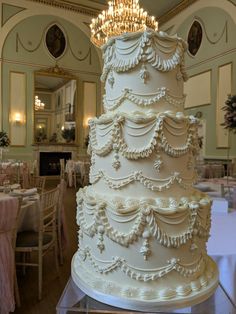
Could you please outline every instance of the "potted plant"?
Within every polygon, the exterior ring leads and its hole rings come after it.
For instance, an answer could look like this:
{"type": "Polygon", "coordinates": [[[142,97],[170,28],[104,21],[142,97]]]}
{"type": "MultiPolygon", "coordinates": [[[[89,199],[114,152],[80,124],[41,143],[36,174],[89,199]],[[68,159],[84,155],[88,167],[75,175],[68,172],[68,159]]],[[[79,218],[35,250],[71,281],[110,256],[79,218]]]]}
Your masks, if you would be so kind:
{"type": "Polygon", "coordinates": [[[75,140],[75,127],[71,127],[73,128],[66,128],[62,130],[62,136],[66,141],[67,143],[71,142],[75,140]]]}
{"type": "MultiPolygon", "coordinates": [[[[225,100],[225,104],[222,109],[225,111],[224,118],[224,123],[220,124],[226,129],[229,131],[228,138],[228,142],[230,142],[230,132],[232,132],[236,133],[236,95],[228,95],[228,97],[226,101],[225,100]]],[[[228,182],[229,172],[229,157],[230,143],[228,144],[227,155],[227,180],[228,182]]]]}
{"type": "Polygon", "coordinates": [[[3,150],[10,145],[10,140],[6,132],[4,131],[0,131],[0,159],[2,159],[3,150]]]}

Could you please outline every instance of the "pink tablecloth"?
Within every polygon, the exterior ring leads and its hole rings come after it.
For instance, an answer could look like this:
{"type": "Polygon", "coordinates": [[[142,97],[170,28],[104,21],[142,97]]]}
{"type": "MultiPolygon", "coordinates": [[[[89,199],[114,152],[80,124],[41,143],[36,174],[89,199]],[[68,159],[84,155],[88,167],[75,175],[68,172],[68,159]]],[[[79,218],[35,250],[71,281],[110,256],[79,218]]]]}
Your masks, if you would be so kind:
{"type": "Polygon", "coordinates": [[[212,219],[211,236],[208,242],[207,249],[208,247],[208,254],[212,256],[218,265],[220,276],[220,281],[225,290],[235,305],[236,305],[236,240],[236,211],[229,213],[212,213],[212,219]]]}
{"type": "Polygon", "coordinates": [[[14,251],[12,245],[12,231],[16,225],[16,221],[18,210],[18,199],[9,196],[2,193],[0,193],[0,314],[6,314],[14,311],[15,307],[14,292],[14,278],[15,264],[14,251]]]}

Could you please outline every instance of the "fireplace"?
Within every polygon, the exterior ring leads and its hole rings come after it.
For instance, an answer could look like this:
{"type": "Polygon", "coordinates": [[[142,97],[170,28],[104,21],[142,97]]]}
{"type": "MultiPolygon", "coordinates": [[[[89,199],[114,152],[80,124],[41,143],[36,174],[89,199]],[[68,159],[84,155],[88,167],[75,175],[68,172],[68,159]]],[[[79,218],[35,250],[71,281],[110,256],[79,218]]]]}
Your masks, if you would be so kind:
{"type": "Polygon", "coordinates": [[[39,175],[42,176],[56,176],[60,175],[60,159],[64,159],[65,161],[71,159],[72,155],[72,153],[70,152],[40,152],[39,167],[39,175]]]}

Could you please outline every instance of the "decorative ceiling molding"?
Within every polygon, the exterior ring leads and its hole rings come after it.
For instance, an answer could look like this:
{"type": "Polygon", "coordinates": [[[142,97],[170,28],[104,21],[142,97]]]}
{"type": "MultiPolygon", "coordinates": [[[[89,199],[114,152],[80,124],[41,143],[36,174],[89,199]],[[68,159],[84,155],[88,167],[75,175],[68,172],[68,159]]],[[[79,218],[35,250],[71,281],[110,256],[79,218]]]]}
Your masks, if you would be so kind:
{"type": "Polygon", "coordinates": [[[74,12],[90,16],[92,17],[96,17],[101,11],[101,10],[94,8],[84,6],[79,4],[65,3],[58,0],[28,0],[26,1],[36,2],[41,4],[59,8],[62,9],[70,11],[74,11],[74,12]]]}
{"type": "Polygon", "coordinates": [[[172,9],[170,10],[165,14],[159,17],[158,18],[159,25],[162,25],[167,22],[171,19],[173,18],[187,8],[191,5],[195,3],[200,0],[183,0],[183,1],[172,9]]]}
{"type": "MultiPolygon", "coordinates": [[[[101,13],[102,9],[106,7],[105,5],[100,9],[82,5],[80,4],[74,3],[73,0],[69,1],[51,0],[26,0],[29,1],[39,3],[41,4],[59,8],[65,10],[71,11],[82,14],[87,15],[92,17],[96,17],[99,13],[101,13]]],[[[184,0],[179,4],[177,5],[173,8],[163,15],[158,17],[159,26],[160,25],[162,25],[177,15],[185,9],[199,0],[184,0]]],[[[230,1],[232,0],[227,0],[230,1]]]]}
{"type": "Polygon", "coordinates": [[[235,2],[232,0],[228,0],[229,2],[235,6],[236,6],[235,2]]]}
{"type": "Polygon", "coordinates": [[[90,29],[90,23],[84,22],[83,23],[87,28],[88,26],[89,31],[90,29]]]}
{"type": "MultiPolygon", "coordinates": [[[[74,11],[74,12],[87,15],[92,17],[96,17],[99,13],[101,13],[102,9],[94,8],[75,3],[74,4],[73,0],[69,1],[51,0],[26,0],[28,1],[35,2],[46,5],[70,11],[74,11]]],[[[165,23],[175,16],[194,3],[198,1],[199,0],[183,0],[183,1],[165,14],[157,18],[160,25],[164,24],[165,23]]],[[[106,7],[104,4],[104,8],[106,7]]]]}

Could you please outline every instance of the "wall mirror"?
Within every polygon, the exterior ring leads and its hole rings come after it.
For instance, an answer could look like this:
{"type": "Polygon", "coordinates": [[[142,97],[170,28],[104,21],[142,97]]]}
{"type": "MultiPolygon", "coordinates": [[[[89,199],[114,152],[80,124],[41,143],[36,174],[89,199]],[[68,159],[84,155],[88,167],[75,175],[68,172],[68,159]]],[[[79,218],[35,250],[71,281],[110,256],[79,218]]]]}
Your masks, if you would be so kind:
{"type": "Polygon", "coordinates": [[[35,72],[34,79],[35,88],[34,99],[34,142],[37,144],[75,144],[77,141],[77,133],[76,131],[78,126],[77,121],[77,78],[69,73],[64,71],[56,66],[56,67],[45,70],[35,72]]]}

